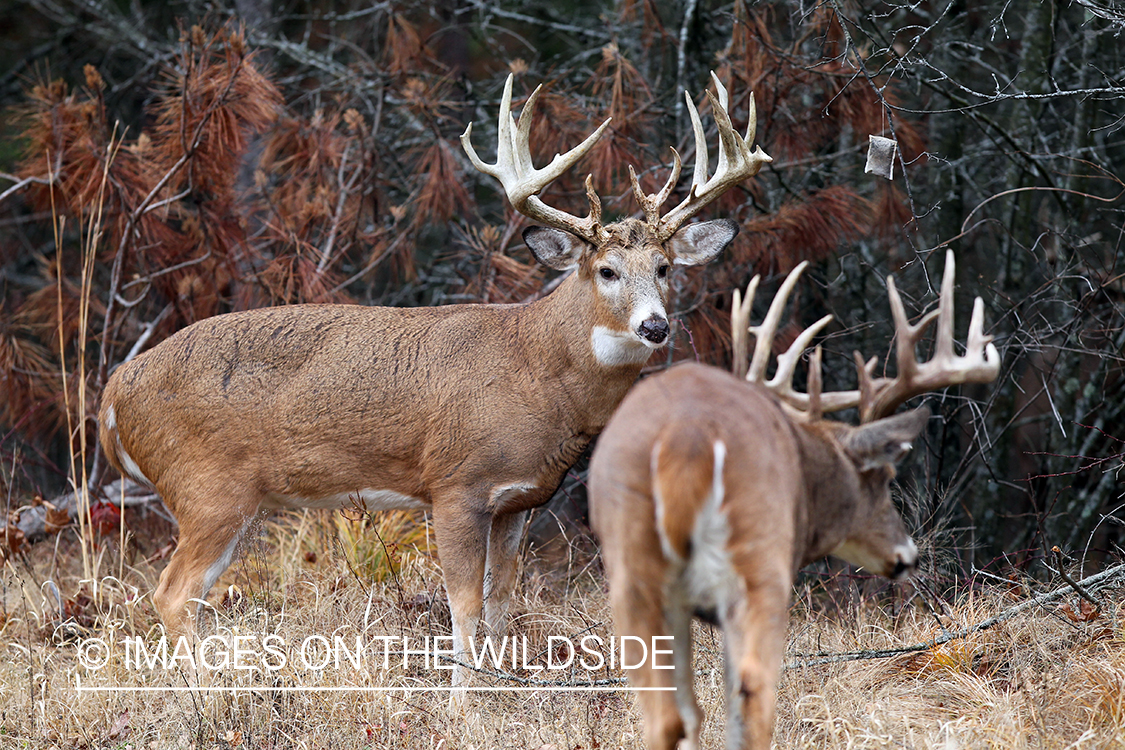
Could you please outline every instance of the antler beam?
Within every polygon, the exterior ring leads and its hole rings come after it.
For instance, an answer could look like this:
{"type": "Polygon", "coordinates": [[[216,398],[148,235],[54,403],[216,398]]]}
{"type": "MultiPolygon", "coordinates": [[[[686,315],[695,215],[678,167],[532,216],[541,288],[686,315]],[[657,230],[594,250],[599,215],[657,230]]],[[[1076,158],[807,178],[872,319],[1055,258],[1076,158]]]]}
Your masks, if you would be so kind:
{"type": "Polygon", "coordinates": [[[513,77],[510,73],[506,81],[500,107],[497,130],[498,139],[496,164],[488,164],[479,157],[471,143],[472,122],[461,136],[463,148],[475,168],[494,177],[500,181],[511,204],[519,212],[533,220],[577,235],[596,245],[602,238],[601,203],[593,189],[591,177],[587,177],[586,188],[590,209],[588,216],[583,219],[547,205],[538,197],[538,193],[572,166],[591,149],[611,122],[609,118],[580,144],[564,154],[556,154],[548,165],[540,169],[534,168],[530,152],[529,137],[536,104],[542,86],[537,87],[526,103],[517,122],[511,111],[513,77]]]}
{"type": "Polygon", "coordinates": [[[938,307],[915,324],[910,323],[892,277],[887,277],[888,294],[896,329],[895,341],[897,374],[894,378],[874,377],[877,357],[864,362],[859,352],[854,353],[859,379],[859,390],[821,393],[820,355],[816,352],[809,362],[809,393],[800,393],[791,385],[796,365],[813,338],[833,317],[825,316],[804,330],[783,354],[778,355],[775,376],[767,381],[765,375],[771,348],[789,295],[807,264],[803,262],[790,273],[776,294],[761,325],[749,326],[750,313],[760,277],[756,275],[747,287],[745,298],[735,289],[732,310],[732,332],[735,375],[762,385],[773,392],[786,406],[805,419],[817,419],[821,414],[858,406],[863,424],[892,414],[897,407],[916,396],[955,384],[992,382],[999,374],[1000,357],[991,337],[983,333],[983,299],[976,297],[970,322],[965,355],[955,355],[953,340],[953,304],[955,265],[953,252],[948,250],[938,307]],[[914,350],[926,331],[937,320],[933,358],[921,364],[914,350]],[[755,334],[755,347],[747,369],[745,364],[749,351],[747,333],[755,334]]]}

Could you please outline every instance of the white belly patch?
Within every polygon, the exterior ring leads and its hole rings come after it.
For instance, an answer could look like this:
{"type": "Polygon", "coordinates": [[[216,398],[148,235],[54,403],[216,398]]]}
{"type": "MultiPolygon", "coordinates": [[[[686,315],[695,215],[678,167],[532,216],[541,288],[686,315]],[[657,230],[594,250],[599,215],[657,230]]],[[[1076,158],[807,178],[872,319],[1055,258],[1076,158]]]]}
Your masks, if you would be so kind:
{"type": "Polygon", "coordinates": [[[430,507],[417,498],[389,490],[378,490],[370,488],[347,493],[340,493],[314,498],[284,495],[273,493],[268,494],[263,503],[264,507],[279,509],[322,508],[328,509],[347,508],[356,508],[373,512],[389,510],[402,510],[423,509],[430,507]]]}

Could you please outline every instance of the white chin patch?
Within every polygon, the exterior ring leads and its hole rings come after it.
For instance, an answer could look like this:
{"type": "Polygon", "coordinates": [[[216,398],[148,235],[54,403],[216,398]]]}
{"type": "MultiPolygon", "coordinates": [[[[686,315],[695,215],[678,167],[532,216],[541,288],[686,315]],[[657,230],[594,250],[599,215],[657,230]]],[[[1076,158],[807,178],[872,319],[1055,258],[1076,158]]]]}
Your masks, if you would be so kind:
{"type": "Polygon", "coordinates": [[[614,366],[640,364],[646,362],[653,350],[662,346],[644,340],[629,332],[613,330],[602,326],[594,326],[591,335],[591,346],[597,362],[604,366],[614,366]]]}
{"type": "Polygon", "coordinates": [[[846,541],[829,553],[869,573],[879,575],[888,575],[894,563],[874,554],[865,546],[850,541],[846,541]]]}

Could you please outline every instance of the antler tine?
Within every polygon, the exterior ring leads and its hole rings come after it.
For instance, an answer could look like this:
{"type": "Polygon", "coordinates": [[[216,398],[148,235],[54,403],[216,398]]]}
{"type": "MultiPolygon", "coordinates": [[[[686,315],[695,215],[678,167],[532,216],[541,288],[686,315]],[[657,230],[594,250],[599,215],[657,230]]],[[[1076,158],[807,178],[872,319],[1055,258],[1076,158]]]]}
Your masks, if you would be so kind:
{"type": "Polygon", "coordinates": [[[659,209],[671,193],[680,176],[682,165],[681,158],[675,148],[671,148],[674,160],[670,176],[661,190],[654,194],[646,195],[640,185],[639,180],[632,165],[628,166],[633,193],[646,216],[646,221],[652,226],[657,226],[659,221],[659,209]]]}
{"type": "Polygon", "coordinates": [[[477,154],[471,143],[472,123],[468,125],[461,137],[463,147],[474,168],[499,179],[513,207],[528,218],[577,235],[591,242],[598,243],[603,235],[600,219],[600,202],[593,193],[591,183],[587,179],[587,193],[591,208],[590,214],[583,219],[546,205],[537,194],[585,155],[604,132],[611,120],[607,120],[581,143],[564,154],[556,154],[548,165],[540,169],[535,169],[532,162],[529,144],[530,130],[536,103],[542,87],[538,86],[527,101],[517,122],[511,112],[512,87],[514,76],[510,74],[506,80],[500,108],[497,129],[497,160],[495,164],[487,164],[477,154]]]}
{"type": "MultiPolygon", "coordinates": [[[[796,391],[792,383],[797,364],[815,335],[833,319],[833,315],[826,315],[803,331],[783,354],[777,356],[777,367],[774,377],[765,383],[766,387],[775,393],[782,401],[795,409],[805,418],[811,420],[813,417],[810,411],[811,398],[809,394],[796,391]]],[[[817,393],[817,412],[819,413],[823,404],[822,394],[817,393]]]]}
{"type": "Polygon", "coordinates": [[[709,159],[705,134],[696,108],[690,96],[685,94],[695,140],[696,152],[692,184],[687,197],[677,206],[665,215],[654,228],[660,241],[668,239],[684,222],[736,184],[757,174],[763,164],[773,160],[758,146],[752,151],[752,141],[756,131],[756,110],[752,95],[749,110],[751,121],[748,125],[746,138],[740,137],[734,130],[728,112],[729,97],[726,89],[712,72],[718,96],[707,93],[718,130],[719,156],[715,174],[708,178],[709,159]]]}
{"type": "Polygon", "coordinates": [[[747,287],[744,300],[737,288],[733,292],[731,315],[732,345],[732,373],[738,378],[745,378],[747,373],[748,341],[750,315],[759,282],[761,278],[760,274],[754,276],[747,287]]]}
{"type": "Polygon", "coordinates": [[[755,334],[755,348],[746,379],[753,382],[765,383],[765,370],[768,363],[771,346],[788,297],[804,269],[808,266],[808,261],[803,261],[791,271],[777,292],[762,323],[758,326],[749,327],[749,332],[755,334]]]}
{"type": "Polygon", "coordinates": [[[953,252],[948,250],[938,309],[929,313],[915,326],[908,323],[901,299],[892,280],[888,276],[888,292],[896,329],[896,362],[898,371],[894,379],[873,379],[874,360],[861,368],[861,390],[863,394],[860,407],[861,421],[866,422],[889,415],[900,405],[914,396],[951,385],[966,383],[986,383],[994,381],[999,372],[1000,358],[991,336],[983,334],[983,299],[975,298],[965,354],[960,356],[954,353],[953,338],[954,315],[953,306],[955,264],[953,252]],[[933,357],[928,362],[918,363],[915,347],[923,332],[935,319],[937,324],[933,357]]]}
{"type": "Polygon", "coordinates": [[[704,130],[696,107],[689,93],[685,90],[684,95],[692,125],[695,143],[696,153],[692,179],[692,185],[689,192],[689,199],[695,193],[697,189],[705,184],[708,178],[709,160],[708,148],[704,130]]]}

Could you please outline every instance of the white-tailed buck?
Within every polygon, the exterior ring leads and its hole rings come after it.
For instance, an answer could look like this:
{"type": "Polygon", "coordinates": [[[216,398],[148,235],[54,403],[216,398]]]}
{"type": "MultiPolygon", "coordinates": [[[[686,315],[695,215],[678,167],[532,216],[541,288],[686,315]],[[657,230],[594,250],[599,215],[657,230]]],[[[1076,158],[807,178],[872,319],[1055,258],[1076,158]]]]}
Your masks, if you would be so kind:
{"type": "MultiPolygon", "coordinates": [[[[912,574],[918,555],[888,492],[895,464],[909,449],[930,415],[925,407],[889,417],[898,405],[921,393],[955,383],[993,381],[998,374],[999,354],[982,331],[983,303],[976,299],[965,356],[953,354],[953,253],[948,254],[939,308],[911,326],[891,278],[887,284],[895,322],[898,375],[892,379],[874,378],[875,358],[864,364],[857,354],[859,391],[820,393],[820,348],[810,363],[808,394],[792,388],[794,368],[814,335],[832,318],[827,316],[802,333],[778,361],[775,376],[766,383],[765,368],[786,298],[804,264],[789,274],[760,327],[747,328],[758,277],[752,281],[743,304],[736,291],[733,317],[736,368],[746,360],[748,330],[758,339],[746,379],[708,366],[685,364],[643,381],[625,399],[600,438],[591,463],[589,487],[592,526],[601,539],[617,632],[650,643],[653,636],[672,636],[672,670],[653,669],[651,660],[629,675],[636,687],[675,687],[675,692],[641,691],[647,750],[673,749],[682,738],[687,748],[698,749],[702,715],[693,694],[691,622],[694,614],[724,628],[727,701],[727,748],[768,749],[773,731],[776,682],[783,652],[791,587],[798,569],[830,553],[874,573],[896,578],[912,574]],[[915,360],[915,344],[935,317],[938,322],[934,357],[924,364],[915,360]],[[863,424],[859,428],[821,419],[823,412],[858,406],[863,424]]],[[[641,661],[632,642],[625,644],[629,664],[641,661]]]]}
{"type": "Polygon", "coordinates": [[[751,148],[756,123],[752,106],[747,136],[735,134],[726,111],[726,91],[711,100],[721,144],[717,172],[708,179],[707,147],[693,106],[697,156],[693,184],[686,199],[662,217],[659,210],[680,176],[679,155],[663,190],[645,196],[634,175],[633,188],[647,218],[602,225],[600,201],[587,178],[588,216],[581,219],[544,204],[537,194],[587,152],[609,123],[540,170],[532,166],[528,140],[538,90],[529,98],[518,121],[511,115],[511,76],[500,103],[497,164],[485,164],[474,152],[467,129],[461,140],[474,166],[499,180],[515,210],[547,226],[526,229],[524,239],[539,261],[554,269],[574,269],[552,294],[526,305],[461,305],[408,309],[334,305],[300,305],[232,313],[197,322],[115,370],[101,398],[99,438],[111,463],[125,474],[156,489],[179,522],[179,542],[154,595],[154,604],[171,632],[186,633],[192,626],[188,600],[203,597],[227,566],[255,517],[277,508],[336,508],[359,502],[369,509],[420,508],[431,510],[451,613],[455,646],[465,653],[483,615],[492,632],[503,632],[516,568],[515,558],[527,510],[547,502],[571,464],[603,427],[649,357],[670,336],[666,304],[670,266],[706,263],[738,234],[734,221],[684,222],[732,186],[756,173],[769,156],[751,148]]]}

